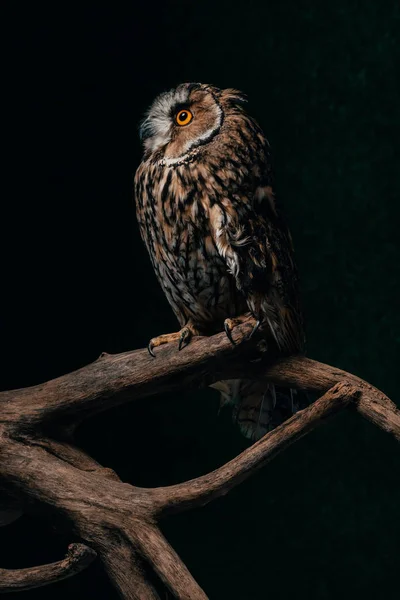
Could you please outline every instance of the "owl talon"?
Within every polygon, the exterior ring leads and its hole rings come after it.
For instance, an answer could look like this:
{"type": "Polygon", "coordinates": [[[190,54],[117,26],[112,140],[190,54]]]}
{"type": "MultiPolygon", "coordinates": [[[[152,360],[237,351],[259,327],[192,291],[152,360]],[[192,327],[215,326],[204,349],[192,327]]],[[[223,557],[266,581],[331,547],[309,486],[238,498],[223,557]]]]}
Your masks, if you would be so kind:
{"type": "Polygon", "coordinates": [[[150,355],[151,356],[155,358],[156,356],[154,352],[153,351],[154,346],[151,339],[147,347],[147,348],[150,355]]]}
{"type": "Polygon", "coordinates": [[[248,339],[250,340],[252,338],[259,328],[261,324],[261,320],[258,319],[255,324],[250,334],[248,339]]]}
{"type": "Polygon", "coordinates": [[[224,325],[224,329],[227,336],[232,345],[236,345],[236,344],[232,336],[232,330],[230,324],[228,320],[225,320],[224,325]]]}
{"type": "Polygon", "coordinates": [[[190,321],[188,324],[178,332],[171,333],[167,334],[163,334],[159,336],[152,338],[149,343],[147,348],[149,353],[154,359],[155,356],[154,349],[160,346],[174,342],[174,343],[178,342],[178,346],[179,350],[183,349],[187,345],[191,339],[193,335],[199,335],[198,331],[190,321]]]}
{"type": "Polygon", "coordinates": [[[184,328],[181,332],[180,334],[178,348],[179,351],[183,349],[187,344],[189,342],[192,335],[189,329],[188,328],[184,328]]]}

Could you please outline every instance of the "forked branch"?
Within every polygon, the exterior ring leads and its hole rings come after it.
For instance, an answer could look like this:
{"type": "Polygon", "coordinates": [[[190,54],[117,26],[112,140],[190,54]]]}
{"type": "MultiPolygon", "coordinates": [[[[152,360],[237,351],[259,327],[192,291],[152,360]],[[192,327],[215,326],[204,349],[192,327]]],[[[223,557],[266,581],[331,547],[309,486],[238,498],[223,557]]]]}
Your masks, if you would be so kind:
{"type": "MultiPolygon", "coordinates": [[[[54,564],[21,571],[0,571],[0,591],[10,590],[10,581],[25,581],[19,589],[46,584],[77,572],[92,560],[96,552],[120,596],[132,600],[153,600],[158,598],[154,579],[170,591],[173,597],[183,600],[203,600],[207,597],[159,530],[156,522],[165,515],[203,505],[225,494],[264,465],[280,452],[343,408],[350,405],[372,422],[400,440],[400,411],[383,393],[356,376],[301,356],[286,357],[269,365],[256,340],[232,346],[223,333],[209,338],[199,338],[179,353],[174,345],[157,349],[157,358],[150,357],[145,349],[112,356],[103,354],[97,361],[75,372],[35,387],[0,393],[0,476],[7,491],[29,511],[52,514],[94,551],[84,550],[81,559],[71,563],[71,557],[54,564]],[[139,488],[122,482],[114,472],[104,468],[72,443],[73,430],[82,419],[122,403],[172,390],[203,386],[231,376],[264,379],[287,386],[318,391],[323,396],[310,406],[296,414],[231,461],[207,475],[176,485],[152,489],[139,488]]],[[[243,342],[252,328],[252,323],[245,323],[234,330],[235,342],[243,342]]]]}

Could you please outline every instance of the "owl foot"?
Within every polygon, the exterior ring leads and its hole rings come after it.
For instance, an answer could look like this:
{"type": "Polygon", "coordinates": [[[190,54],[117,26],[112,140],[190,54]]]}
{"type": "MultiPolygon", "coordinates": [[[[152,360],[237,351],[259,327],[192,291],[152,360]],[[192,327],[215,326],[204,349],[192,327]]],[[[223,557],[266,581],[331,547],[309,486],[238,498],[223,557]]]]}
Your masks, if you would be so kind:
{"type": "MultiPolygon", "coordinates": [[[[229,318],[225,319],[224,324],[224,329],[227,336],[230,341],[233,345],[237,345],[233,338],[232,334],[232,330],[237,326],[243,323],[248,322],[251,317],[248,315],[242,315],[235,318],[229,318]]],[[[250,338],[258,328],[260,323],[258,322],[253,328],[253,330],[250,335],[250,338]]]]}
{"type": "Polygon", "coordinates": [[[262,321],[258,319],[254,325],[254,326],[248,338],[249,339],[251,339],[255,333],[256,333],[260,326],[262,321]]]}
{"type": "Polygon", "coordinates": [[[153,350],[157,347],[171,342],[178,342],[178,351],[182,350],[190,341],[192,337],[200,333],[195,329],[193,325],[188,324],[178,332],[160,335],[160,336],[151,339],[148,345],[148,351],[151,356],[154,357],[156,356],[153,350]]]}

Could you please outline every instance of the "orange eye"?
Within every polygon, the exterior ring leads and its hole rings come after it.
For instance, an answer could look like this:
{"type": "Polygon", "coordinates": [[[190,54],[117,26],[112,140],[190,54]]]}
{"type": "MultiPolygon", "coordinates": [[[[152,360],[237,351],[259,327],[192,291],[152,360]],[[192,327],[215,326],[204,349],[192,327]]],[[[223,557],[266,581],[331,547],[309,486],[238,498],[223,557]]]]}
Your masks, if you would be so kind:
{"type": "Polygon", "coordinates": [[[179,111],[176,115],[175,119],[177,124],[181,126],[183,126],[189,124],[193,118],[193,114],[188,109],[184,109],[179,111]]]}

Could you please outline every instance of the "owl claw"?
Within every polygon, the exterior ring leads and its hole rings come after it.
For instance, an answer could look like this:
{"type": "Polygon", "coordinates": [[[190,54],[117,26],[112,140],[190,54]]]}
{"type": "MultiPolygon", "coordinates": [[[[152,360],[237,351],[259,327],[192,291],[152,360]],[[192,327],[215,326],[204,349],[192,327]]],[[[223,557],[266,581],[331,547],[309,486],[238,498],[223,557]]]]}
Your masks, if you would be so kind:
{"type": "Polygon", "coordinates": [[[261,320],[258,319],[255,324],[250,334],[248,339],[251,339],[255,333],[256,333],[259,328],[261,324],[261,320]]]}
{"type": "Polygon", "coordinates": [[[190,339],[192,334],[188,328],[184,328],[181,332],[180,334],[178,348],[179,351],[188,343],[190,339]]]}
{"type": "Polygon", "coordinates": [[[232,336],[232,331],[230,326],[226,319],[224,323],[224,329],[226,334],[232,345],[236,345],[234,340],[232,336]]]}
{"type": "Polygon", "coordinates": [[[178,332],[171,333],[158,336],[151,339],[147,347],[150,356],[155,357],[154,349],[162,345],[174,342],[175,344],[178,340],[178,346],[179,350],[183,349],[187,345],[191,339],[193,335],[199,335],[197,329],[189,322],[185,327],[178,332]]]}

